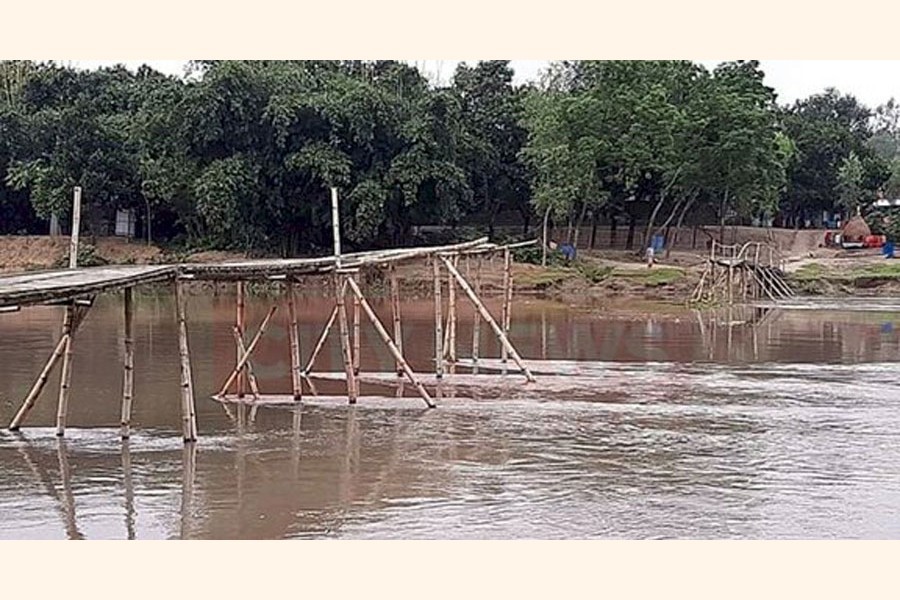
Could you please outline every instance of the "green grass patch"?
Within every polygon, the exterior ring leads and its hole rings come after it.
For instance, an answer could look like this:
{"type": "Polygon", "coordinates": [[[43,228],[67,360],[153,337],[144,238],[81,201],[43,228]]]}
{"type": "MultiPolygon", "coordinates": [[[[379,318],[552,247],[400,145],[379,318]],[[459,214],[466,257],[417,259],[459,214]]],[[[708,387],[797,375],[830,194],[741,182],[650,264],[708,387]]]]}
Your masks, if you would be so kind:
{"type": "Polygon", "coordinates": [[[672,267],[656,267],[654,268],[627,270],[615,270],[612,276],[617,277],[626,278],[630,281],[643,284],[649,286],[659,286],[671,284],[681,279],[685,274],[683,270],[672,267]]]}
{"type": "Polygon", "coordinates": [[[794,280],[802,282],[808,281],[825,280],[836,282],[850,282],[861,279],[900,280],[900,261],[887,260],[883,263],[866,265],[858,268],[844,269],[833,269],[819,263],[810,263],[802,266],[790,276],[794,280]]]}

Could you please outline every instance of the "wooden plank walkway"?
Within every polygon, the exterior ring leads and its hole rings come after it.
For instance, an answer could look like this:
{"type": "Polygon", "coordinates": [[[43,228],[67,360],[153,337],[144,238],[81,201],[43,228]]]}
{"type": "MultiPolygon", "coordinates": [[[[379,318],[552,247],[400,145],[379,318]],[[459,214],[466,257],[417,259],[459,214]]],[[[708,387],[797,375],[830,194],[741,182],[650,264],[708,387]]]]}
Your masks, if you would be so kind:
{"type": "Polygon", "coordinates": [[[100,292],[113,290],[138,284],[150,283],[175,277],[177,269],[176,265],[137,265],[66,269],[10,275],[0,277],[0,307],[11,306],[20,306],[50,301],[64,301],[100,292]]]}

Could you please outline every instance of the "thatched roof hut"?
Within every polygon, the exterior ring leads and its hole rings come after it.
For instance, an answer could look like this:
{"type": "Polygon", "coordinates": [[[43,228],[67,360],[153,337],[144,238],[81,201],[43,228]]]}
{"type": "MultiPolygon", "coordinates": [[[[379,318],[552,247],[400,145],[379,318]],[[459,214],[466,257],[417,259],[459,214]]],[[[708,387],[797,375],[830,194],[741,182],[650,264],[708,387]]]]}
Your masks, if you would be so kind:
{"type": "Polygon", "coordinates": [[[859,215],[855,215],[846,222],[843,227],[841,232],[842,236],[842,240],[849,242],[862,242],[866,237],[871,235],[871,230],[863,218],[859,215]]]}

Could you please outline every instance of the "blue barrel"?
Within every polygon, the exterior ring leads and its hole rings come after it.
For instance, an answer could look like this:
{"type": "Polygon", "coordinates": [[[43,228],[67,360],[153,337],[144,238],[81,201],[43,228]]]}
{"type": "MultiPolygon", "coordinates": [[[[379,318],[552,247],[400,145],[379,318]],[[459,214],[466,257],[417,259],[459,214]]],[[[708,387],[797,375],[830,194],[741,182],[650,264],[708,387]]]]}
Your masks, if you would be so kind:
{"type": "Polygon", "coordinates": [[[887,258],[894,258],[894,241],[888,241],[882,246],[883,255],[887,258]]]}

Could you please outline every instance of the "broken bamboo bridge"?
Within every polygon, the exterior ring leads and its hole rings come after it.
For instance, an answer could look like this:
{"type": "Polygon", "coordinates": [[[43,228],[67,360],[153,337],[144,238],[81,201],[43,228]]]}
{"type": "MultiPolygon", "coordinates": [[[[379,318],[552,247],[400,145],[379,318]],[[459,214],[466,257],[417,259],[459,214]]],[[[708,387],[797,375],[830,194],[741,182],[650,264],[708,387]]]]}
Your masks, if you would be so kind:
{"type": "Polygon", "coordinates": [[[180,369],[181,428],[185,442],[196,441],[198,434],[190,345],[186,285],[194,281],[232,282],[235,287],[235,365],[214,397],[218,402],[255,404],[302,403],[305,393],[315,393],[313,366],[335,324],[340,340],[343,373],[321,373],[322,379],[345,381],[347,402],[354,405],[359,398],[360,330],[363,313],[395,361],[397,380],[411,385],[428,408],[436,407],[436,400],[425,384],[440,383],[446,368],[469,363],[478,368],[480,327],[482,320],[500,341],[502,370],[515,370],[530,383],[535,379],[509,338],[513,290],[510,250],[533,242],[497,246],[484,238],[458,244],[341,254],[339,236],[335,230],[335,255],[318,258],[247,260],[207,264],[135,265],[79,268],[70,263],[69,269],[0,276],[0,318],[9,318],[19,311],[35,305],[65,306],[62,330],[51,353],[9,425],[9,430],[20,430],[58,364],[61,370],[57,393],[56,436],[64,437],[78,331],[98,294],[120,292],[123,300],[123,336],[122,391],[120,437],[130,437],[134,396],[134,287],[142,284],[170,285],[174,288],[180,369]],[[402,317],[397,266],[408,261],[424,261],[430,268],[434,286],[434,371],[427,379],[410,367],[403,350],[402,317]],[[261,395],[253,370],[253,354],[280,304],[288,310],[291,390],[287,395],[261,395]],[[326,277],[335,304],[305,365],[301,361],[296,294],[302,277],[326,277]],[[251,336],[245,315],[246,286],[251,282],[277,283],[283,291],[251,336]],[[500,254],[504,257],[502,315],[497,319],[482,300],[481,273],[484,257],[500,254]],[[361,284],[361,271],[379,269],[390,284],[391,323],[384,323],[372,308],[361,284]],[[477,311],[470,359],[457,358],[456,321],[457,298],[464,295],[477,311]],[[448,295],[446,320],[442,295],[448,295]],[[465,261],[465,276],[459,261],[465,261]]]}

